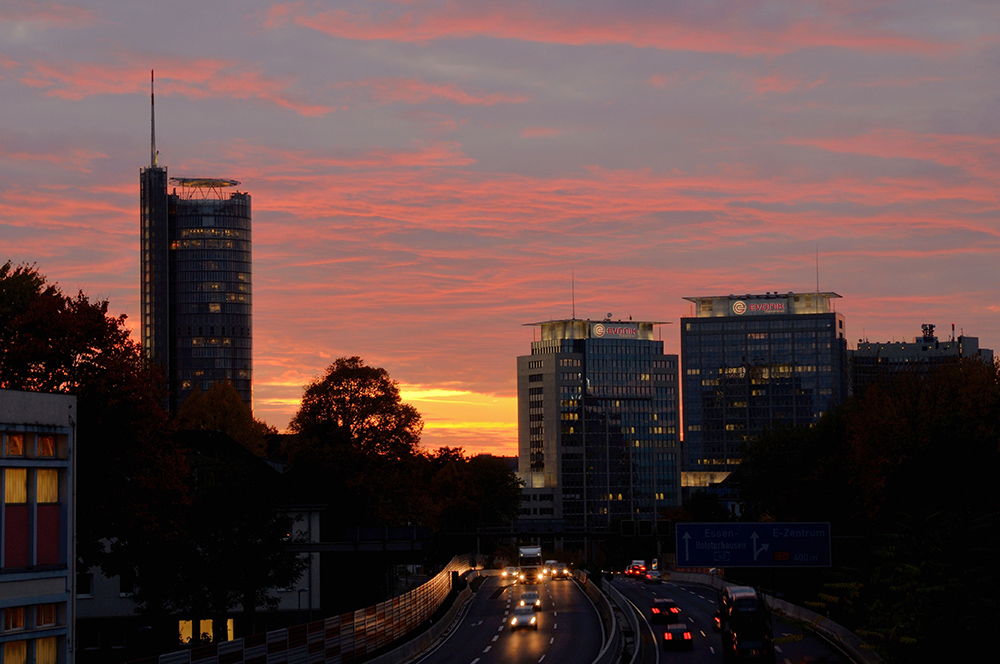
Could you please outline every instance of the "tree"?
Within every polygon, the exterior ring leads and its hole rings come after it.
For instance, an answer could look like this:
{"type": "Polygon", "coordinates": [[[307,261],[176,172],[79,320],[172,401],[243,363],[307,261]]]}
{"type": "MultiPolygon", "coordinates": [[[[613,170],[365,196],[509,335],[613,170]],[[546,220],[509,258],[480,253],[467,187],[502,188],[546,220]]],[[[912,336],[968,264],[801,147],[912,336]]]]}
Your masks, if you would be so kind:
{"type": "Polygon", "coordinates": [[[252,617],[258,607],[276,608],[278,600],[272,591],[293,586],[305,568],[306,561],[290,550],[289,544],[301,540],[293,532],[293,517],[281,508],[284,491],[283,478],[261,459],[253,455],[223,433],[215,431],[179,432],[191,454],[190,503],[182,512],[185,537],[157,541],[163,559],[170,562],[163,568],[138,570],[136,600],[142,609],[212,617],[214,640],[225,640],[227,615],[241,605],[247,626],[254,624],[252,617]]]}
{"type": "Polygon", "coordinates": [[[156,367],[148,365],[128,333],[125,316],[110,317],[108,301],[91,301],[81,292],[74,298],[63,295],[58,286],[49,284],[33,265],[13,266],[9,261],[0,267],[0,388],[76,394],[78,414],[77,427],[77,552],[87,565],[100,564],[106,573],[116,573],[122,558],[119,554],[132,542],[179,531],[175,507],[186,502],[184,482],[187,472],[185,456],[167,437],[167,415],[161,405],[165,396],[163,380],[156,367]],[[108,550],[101,540],[115,542],[108,550]]]}
{"type": "Polygon", "coordinates": [[[365,455],[400,458],[416,453],[423,422],[415,408],[401,402],[398,386],[385,369],[367,366],[359,356],[337,358],[328,368],[324,376],[306,387],[299,410],[288,427],[294,432],[322,439],[329,445],[351,448],[365,455]]]}
{"type": "Polygon", "coordinates": [[[995,470],[1000,464],[1000,365],[965,357],[924,375],[906,372],[876,385],[829,414],[814,428],[770,432],[748,447],[739,471],[743,497],[756,512],[785,520],[831,520],[833,533],[855,535],[850,556],[847,541],[834,552],[836,565],[817,601],[819,608],[867,637],[889,661],[935,661],[962,658],[954,644],[977,644],[982,616],[998,613],[997,593],[990,591],[1000,585],[994,562],[999,556],[1000,499],[993,487],[995,470]],[[943,606],[949,607],[951,628],[945,634],[936,626],[943,606]]]}
{"type": "Polygon", "coordinates": [[[520,507],[523,483],[501,459],[488,455],[465,458],[460,449],[440,448],[431,462],[439,465],[439,469],[433,475],[430,486],[433,502],[437,509],[437,521],[440,529],[470,532],[479,525],[509,523],[517,516],[520,507]]]}
{"type": "Polygon", "coordinates": [[[278,433],[276,429],[253,417],[251,409],[241,398],[233,385],[228,381],[215,383],[203,394],[198,388],[187,398],[174,417],[174,427],[179,430],[221,431],[257,456],[265,456],[267,436],[278,433]]]}

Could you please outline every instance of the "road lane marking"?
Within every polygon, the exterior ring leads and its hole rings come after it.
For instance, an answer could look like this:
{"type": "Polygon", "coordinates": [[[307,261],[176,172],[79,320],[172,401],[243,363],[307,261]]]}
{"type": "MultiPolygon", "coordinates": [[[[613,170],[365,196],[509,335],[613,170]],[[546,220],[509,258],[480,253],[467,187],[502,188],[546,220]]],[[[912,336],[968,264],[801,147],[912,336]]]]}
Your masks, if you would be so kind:
{"type": "Polygon", "coordinates": [[[494,635],[494,637],[492,637],[492,641],[494,642],[498,640],[498,635],[494,635]]]}
{"type": "Polygon", "coordinates": [[[544,660],[546,655],[543,654],[538,661],[539,663],[543,661],[541,660],[544,660]]]}
{"type": "Polygon", "coordinates": [[[554,637],[550,638],[550,644],[553,644],[554,642],[554,637]]]}
{"type": "Polygon", "coordinates": [[[472,660],[471,664],[477,664],[480,660],[480,658],[474,658],[476,659],[472,660]]]}
{"type": "Polygon", "coordinates": [[[492,647],[493,646],[487,646],[484,650],[483,652],[486,653],[490,651],[492,647]]]}

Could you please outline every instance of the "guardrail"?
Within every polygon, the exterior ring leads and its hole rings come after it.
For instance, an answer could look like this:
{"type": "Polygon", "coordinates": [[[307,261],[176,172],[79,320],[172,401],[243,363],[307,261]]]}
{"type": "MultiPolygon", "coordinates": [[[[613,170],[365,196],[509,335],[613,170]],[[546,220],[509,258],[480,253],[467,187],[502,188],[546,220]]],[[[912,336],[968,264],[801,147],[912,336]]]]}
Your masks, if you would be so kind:
{"type": "Polygon", "coordinates": [[[376,605],[309,623],[175,652],[142,661],[163,664],[283,664],[289,662],[322,662],[326,664],[361,661],[397,641],[427,621],[440,607],[452,589],[452,572],[462,575],[470,569],[468,555],[455,557],[440,573],[414,590],[376,605]]]}
{"type": "MultiPolygon", "coordinates": [[[[767,604],[774,612],[792,619],[811,625],[812,630],[841,650],[855,662],[866,664],[879,664],[884,660],[856,634],[818,613],[765,594],[767,604]]],[[[674,571],[670,573],[670,580],[695,583],[709,586],[718,590],[727,586],[736,585],[711,574],[674,571]]]]}
{"type": "Polygon", "coordinates": [[[632,605],[614,586],[610,581],[606,586],[607,593],[613,602],[618,606],[620,613],[624,616],[631,631],[634,636],[633,641],[634,645],[631,658],[629,659],[630,664],[634,664],[640,655],[641,649],[641,638],[640,627],[637,614],[632,605]]]}
{"type": "Polygon", "coordinates": [[[613,609],[607,597],[597,585],[588,579],[588,572],[578,569],[574,574],[575,578],[594,605],[601,620],[603,632],[603,647],[592,664],[608,664],[613,661],[619,656],[622,646],[622,635],[613,609]]]}

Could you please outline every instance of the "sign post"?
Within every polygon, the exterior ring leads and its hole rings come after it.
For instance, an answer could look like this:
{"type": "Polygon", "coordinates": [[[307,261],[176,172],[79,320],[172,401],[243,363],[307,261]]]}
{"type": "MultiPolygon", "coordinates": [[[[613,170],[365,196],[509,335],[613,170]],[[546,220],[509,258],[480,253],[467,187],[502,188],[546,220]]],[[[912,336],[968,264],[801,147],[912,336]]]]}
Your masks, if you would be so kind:
{"type": "Polygon", "coordinates": [[[684,567],[830,567],[830,523],[780,523],[758,522],[754,523],[676,523],[677,566],[684,567]]]}

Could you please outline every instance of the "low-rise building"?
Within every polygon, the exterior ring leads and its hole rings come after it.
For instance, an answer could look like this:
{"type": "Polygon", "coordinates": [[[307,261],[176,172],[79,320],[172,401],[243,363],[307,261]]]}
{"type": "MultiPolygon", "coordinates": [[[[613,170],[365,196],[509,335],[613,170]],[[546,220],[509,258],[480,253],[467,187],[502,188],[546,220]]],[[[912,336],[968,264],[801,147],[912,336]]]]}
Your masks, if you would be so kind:
{"type": "Polygon", "coordinates": [[[74,661],[73,639],[75,538],[74,533],[74,458],[76,397],[69,395],[0,390],[0,479],[3,483],[0,537],[0,612],[2,616],[0,639],[4,664],[63,664],[74,661]]]}

